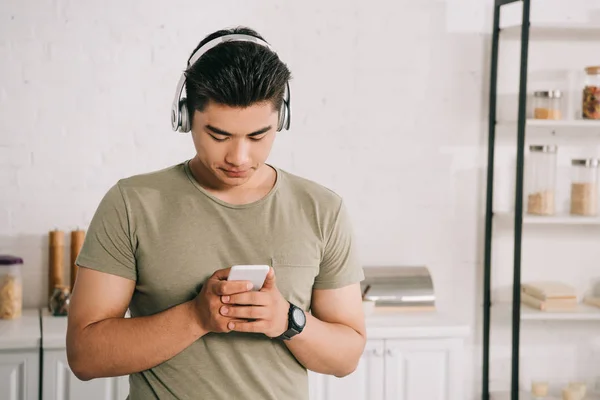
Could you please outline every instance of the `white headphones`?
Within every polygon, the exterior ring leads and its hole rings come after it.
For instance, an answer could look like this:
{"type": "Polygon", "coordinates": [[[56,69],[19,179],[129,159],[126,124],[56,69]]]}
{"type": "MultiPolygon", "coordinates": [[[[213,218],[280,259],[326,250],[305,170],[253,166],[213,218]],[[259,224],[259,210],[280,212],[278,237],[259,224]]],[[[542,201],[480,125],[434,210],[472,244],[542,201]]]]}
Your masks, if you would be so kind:
{"type": "MultiPolygon", "coordinates": [[[[175,97],[172,104],[171,117],[171,124],[174,131],[178,131],[184,133],[190,131],[191,127],[190,114],[187,107],[186,98],[182,96],[186,80],[185,73],[182,73],[176,89],[175,97]]],[[[224,42],[241,41],[247,41],[259,44],[267,48],[275,53],[271,46],[264,41],[251,35],[237,34],[232,34],[219,37],[206,43],[193,54],[188,64],[188,67],[194,64],[201,56],[214,47],[224,42]]],[[[290,93],[289,82],[286,82],[286,86],[283,100],[279,115],[279,119],[277,131],[281,131],[284,127],[289,130],[291,120],[290,103],[290,93]]]]}

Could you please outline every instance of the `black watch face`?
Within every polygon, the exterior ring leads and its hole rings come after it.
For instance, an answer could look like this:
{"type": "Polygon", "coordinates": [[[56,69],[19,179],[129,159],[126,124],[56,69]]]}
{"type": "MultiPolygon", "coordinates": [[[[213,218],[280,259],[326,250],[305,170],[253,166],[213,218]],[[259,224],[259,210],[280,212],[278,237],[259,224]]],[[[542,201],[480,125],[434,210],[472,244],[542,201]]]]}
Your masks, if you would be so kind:
{"type": "Polygon", "coordinates": [[[300,309],[299,308],[295,308],[292,314],[294,321],[298,326],[304,326],[306,321],[305,318],[304,312],[300,309]]]}

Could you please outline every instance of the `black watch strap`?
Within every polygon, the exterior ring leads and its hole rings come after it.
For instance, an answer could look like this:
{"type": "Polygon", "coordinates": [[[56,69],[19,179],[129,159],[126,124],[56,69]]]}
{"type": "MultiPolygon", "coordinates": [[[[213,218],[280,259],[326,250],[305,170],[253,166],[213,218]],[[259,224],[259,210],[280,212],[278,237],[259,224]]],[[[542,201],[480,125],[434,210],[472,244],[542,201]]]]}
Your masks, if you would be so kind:
{"type": "Polygon", "coordinates": [[[298,307],[291,303],[288,312],[288,329],[283,333],[275,339],[284,340],[288,340],[300,333],[301,333],[305,325],[306,320],[304,316],[304,321],[300,324],[295,320],[294,315],[295,312],[300,312],[304,315],[304,311],[298,307]]]}

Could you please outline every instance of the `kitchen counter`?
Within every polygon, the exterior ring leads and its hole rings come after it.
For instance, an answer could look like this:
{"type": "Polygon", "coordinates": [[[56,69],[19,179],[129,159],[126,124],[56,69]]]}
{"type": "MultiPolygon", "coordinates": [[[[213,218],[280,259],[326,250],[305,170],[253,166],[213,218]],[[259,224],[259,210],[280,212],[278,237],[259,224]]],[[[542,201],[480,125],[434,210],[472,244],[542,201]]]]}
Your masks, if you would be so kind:
{"type": "Polygon", "coordinates": [[[54,316],[46,309],[41,309],[41,320],[43,336],[43,345],[44,349],[62,349],[66,348],[67,316],[54,316]]]}
{"type": "Polygon", "coordinates": [[[367,335],[368,339],[391,338],[433,338],[456,337],[465,337],[470,335],[470,327],[466,324],[461,324],[456,322],[436,311],[427,311],[423,312],[380,310],[376,308],[374,312],[366,317],[367,335]]]}
{"type": "MultiPolygon", "coordinates": [[[[456,337],[466,337],[471,333],[468,325],[454,322],[435,311],[427,312],[405,312],[381,311],[377,310],[366,318],[367,334],[368,339],[393,338],[433,338],[456,337]]],[[[65,348],[66,344],[67,317],[54,317],[46,309],[41,310],[42,318],[44,348],[51,349],[58,349],[65,348]]]]}
{"type": "Polygon", "coordinates": [[[41,345],[41,337],[39,313],[38,309],[24,309],[20,318],[9,320],[0,319],[0,350],[28,349],[37,348],[41,345]]]}

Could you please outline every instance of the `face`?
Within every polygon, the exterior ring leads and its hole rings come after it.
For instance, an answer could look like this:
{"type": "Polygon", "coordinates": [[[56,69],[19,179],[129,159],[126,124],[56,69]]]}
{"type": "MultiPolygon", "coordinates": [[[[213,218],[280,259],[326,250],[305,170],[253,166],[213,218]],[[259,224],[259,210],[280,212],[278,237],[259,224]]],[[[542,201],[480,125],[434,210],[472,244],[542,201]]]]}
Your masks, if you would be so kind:
{"type": "Polygon", "coordinates": [[[270,153],[277,129],[278,113],[270,102],[260,103],[244,108],[232,107],[209,102],[203,112],[195,111],[192,126],[192,136],[197,153],[196,157],[201,165],[203,178],[210,180],[213,185],[224,187],[241,186],[250,180],[253,176],[264,164],[270,153]]]}

